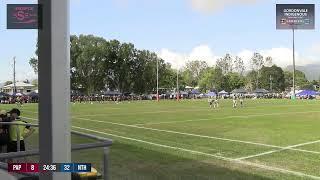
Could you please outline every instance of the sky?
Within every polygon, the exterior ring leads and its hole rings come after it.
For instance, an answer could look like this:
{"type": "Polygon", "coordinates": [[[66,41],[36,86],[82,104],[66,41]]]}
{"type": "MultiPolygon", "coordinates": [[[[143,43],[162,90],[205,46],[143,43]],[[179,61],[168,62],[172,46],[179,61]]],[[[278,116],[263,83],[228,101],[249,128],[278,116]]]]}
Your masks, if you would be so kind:
{"type": "MultiPolygon", "coordinates": [[[[131,42],[139,49],[147,49],[155,52],[166,61],[171,63],[174,68],[181,68],[187,61],[196,60],[202,60],[207,61],[209,65],[214,65],[217,58],[221,57],[228,53],[242,57],[249,68],[249,60],[255,52],[259,52],[264,56],[271,56],[276,65],[283,67],[292,64],[292,32],[287,30],[276,30],[275,11],[275,5],[283,3],[310,3],[316,5],[316,30],[300,30],[296,32],[296,45],[297,65],[320,64],[320,36],[318,16],[320,14],[319,1],[313,0],[199,0],[92,0],[71,0],[70,7],[70,34],[91,34],[103,37],[108,40],[117,39],[123,42],[131,42]]],[[[37,30],[6,30],[6,4],[23,3],[37,3],[33,0],[0,0],[0,59],[2,66],[0,70],[0,83],[12,79],[12,60],[15,55],[17,62],[17,80],[33,79],[37,77],[28,63],[29,59],[34,56],[37,34],[37,30]]]]}

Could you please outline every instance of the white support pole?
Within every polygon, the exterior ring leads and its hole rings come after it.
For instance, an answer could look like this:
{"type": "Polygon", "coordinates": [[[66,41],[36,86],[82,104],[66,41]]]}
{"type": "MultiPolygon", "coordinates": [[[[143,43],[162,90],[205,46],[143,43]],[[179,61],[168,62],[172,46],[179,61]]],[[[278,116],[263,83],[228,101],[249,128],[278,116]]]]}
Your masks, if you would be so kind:
{"type": "Polygon", "coordinates": [[[180,98],[179,87],[179,68],[177,68],[177,84],[176,82],[177,86],[177,91],[176,98],[177,96],[177,100],[178,102],[180,98]]]}
{"type": "MultiPolygon", "coordinates": [[[[69,0],[38,0],[38,2],[42,7],[42,28],[38,30],[39,50],[39,95],[40,99],[39,104],[39,135],[40,157],[40,163],[67,163],[71,161],[70,125],[69,114],[70,90],[70,43],[69,20],[69,0]]],[[[70,173],[62,173],[48,172],[46,173],[40,173],[40,180],[70,180],[71,176],[70,173]]]]}
{"type": "Polygon", "coordinates": [[[15,96],[17,92],[16,83],[16,57],[14,57],[13,60],[13,84],[14,86],[13,93],[15,96]]]}
{"type": "Polygon", "coordinates": [[[157,57],[157,101],[159,101],[159,60],[157,57]]]}
{"type": "Polygon", "coordinates": [[[295,30],[294,25],[292,30],[293,34],[293,42],[292,40],[293,44],[293,99],[295,99],[296,95],[295,79],[295,69],[296,71],[295,62],[295,30]]]}

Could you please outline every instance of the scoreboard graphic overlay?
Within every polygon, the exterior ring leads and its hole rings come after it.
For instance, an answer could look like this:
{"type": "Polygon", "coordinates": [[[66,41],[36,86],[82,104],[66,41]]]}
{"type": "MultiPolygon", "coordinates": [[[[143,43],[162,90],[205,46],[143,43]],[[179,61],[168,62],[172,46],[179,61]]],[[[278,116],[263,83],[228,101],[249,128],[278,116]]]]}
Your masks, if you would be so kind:
{"type": "Polygon", "coordinates": [[[8,163],[8,172],[15,172],[34,173],[53,172],[59,172],[72,173],[87,172],[91,172],[91,164],[89,163],[58,163],[50,164],[30,163],[8,163]]]}

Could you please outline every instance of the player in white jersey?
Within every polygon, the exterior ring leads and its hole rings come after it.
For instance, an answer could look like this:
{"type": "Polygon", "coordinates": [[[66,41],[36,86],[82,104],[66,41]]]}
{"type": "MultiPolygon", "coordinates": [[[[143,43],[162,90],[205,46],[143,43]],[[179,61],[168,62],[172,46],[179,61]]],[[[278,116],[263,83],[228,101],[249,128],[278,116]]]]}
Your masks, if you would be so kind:
{"type": "Polygon", "coordinates": [[[214,95],[214,99],[213,102],[214,108],[218,108],[219,106],[219,102],[217,94],[215,97],[214,95]]]}
{"type": "Polygon", "coordinates": [[[237,97],[235,93],[233,96],[233,108],[236,108],[237,106],[237,97]]]}

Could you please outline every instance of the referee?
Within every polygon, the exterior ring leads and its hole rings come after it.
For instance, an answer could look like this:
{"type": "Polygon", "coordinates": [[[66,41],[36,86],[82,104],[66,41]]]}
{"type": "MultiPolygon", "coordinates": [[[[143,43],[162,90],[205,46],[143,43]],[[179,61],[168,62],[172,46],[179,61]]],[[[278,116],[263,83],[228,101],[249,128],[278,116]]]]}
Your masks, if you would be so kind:
{"type": "Polygon", "coordinates": [[[25,151],[25,146],[24,139],[31,135],[34,131],[34,129],[29,126],[27,126],[23,125],[27,123],[27,122],[21,120],[19,116],[20,116],[20,110],[15,108],[14,108],[9,112],[10,116],[11,122],[17,123],[22,125],[10,125],[9,130],[9,140],[10,140],[7,147],[7,151],[10,152],[16,152],[18,151],[17,146],[17,141],[21,142],[20,143],[20,151],[25,151]],[[20,139],[18,139],[17,135],[18,129],[20,134],[20,139]]]}

